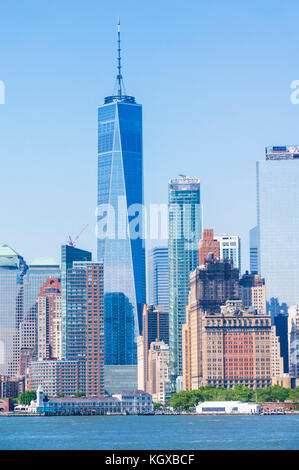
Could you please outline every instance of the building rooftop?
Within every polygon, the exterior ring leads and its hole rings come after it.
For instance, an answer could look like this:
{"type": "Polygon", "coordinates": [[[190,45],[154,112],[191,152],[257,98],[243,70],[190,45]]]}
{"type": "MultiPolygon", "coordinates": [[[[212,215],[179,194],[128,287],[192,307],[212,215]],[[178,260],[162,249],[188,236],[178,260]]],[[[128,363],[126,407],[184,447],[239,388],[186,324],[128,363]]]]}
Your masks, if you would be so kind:
{"type": "Polygon", "coordinates": [[[37,258],[30,263],[30,267],[55,267],[59,268],[59,264],[54,258],[40,257],[38,258],[37,258]]]}
{"type": "Polygon", "coordinates": [[[293,145],[291,146],[270,146],[265,148],[266,161],[267,160],[288,160],[299,159],[299,146],[297,145],[293,145]]]}

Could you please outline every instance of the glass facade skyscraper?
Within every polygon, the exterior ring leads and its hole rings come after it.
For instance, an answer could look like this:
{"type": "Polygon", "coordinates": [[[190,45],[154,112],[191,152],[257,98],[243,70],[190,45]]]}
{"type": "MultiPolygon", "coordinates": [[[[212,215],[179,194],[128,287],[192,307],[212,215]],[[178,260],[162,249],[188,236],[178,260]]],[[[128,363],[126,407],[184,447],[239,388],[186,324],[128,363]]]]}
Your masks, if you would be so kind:
{"type": "Polygon", "coordinates": [[[36,353],[37,321],[37,298],[40,288],[49,277],[55,277],[60,276],[59,266],[52,260],[41,258],[33,262],[28,266],[22,257],[15,251],[7,245],[0,246],[0,374],[12,377],[17,376],[20,371],[20,358],[22,350],[31,351],[30,356],[34,357],[36,353]]]}
{"type": "Polygon", "coordinates": [[[7,245],[0,246],[0,374],[12,377],[17,376],[19,369],[20,337],[20,325],[23,319],[24,277],[28,269],[28,267],[21,256],[7,245]]]}
{"type": "Polygon", "coordinates": [[[257,162],[257,213],[259,236],[259,251],[260,275],[265,278],[267,298],[271,303],[271,299],[276,299],[280,305],[285,303],[290,306],[298,302],[299,292],[299,186],[299,147],[284,146],[266,147],[266,160],[257,162]]]}
{"type": "Polygon", "coordinates": [[[155,247],[149,251],[148,266],[148,303],[157,306],[164,307],[165,312],[169,312],[169,277],[168,254],[168,247],[164,247],[155,247]]]}
{"type": "Polygon", "coordinates": [[[190,273],[195,270],[198,264],[198,243],[202,236],[200,185],[200,179],[182,176],[169,181],[169,240],[168,245],[169,267],[169,335],[170,357],[170,374],[173,391],[177,377],[182,375],[182,326],[185,322],[186,316],[186,308],[188,301],[188,297],[190,286],[190,273]]]}
{"type": "Polygon", "coordinates": [[[105,326],[105,364],[109,366],[116,365],[137,365],[137,337],[141,331],[143,305],[146,301],[145,274],[145,255],[143,231],[143,165],[142,142],[142,106],[136,103],[135,98],[123,94],[122,76],[120,70],[120,54],[117,79],[118,85],[118,94],[106,97],[103,105],[98,107],[98,182],[97,205],[97,259],[104,264],[105,326]]]}

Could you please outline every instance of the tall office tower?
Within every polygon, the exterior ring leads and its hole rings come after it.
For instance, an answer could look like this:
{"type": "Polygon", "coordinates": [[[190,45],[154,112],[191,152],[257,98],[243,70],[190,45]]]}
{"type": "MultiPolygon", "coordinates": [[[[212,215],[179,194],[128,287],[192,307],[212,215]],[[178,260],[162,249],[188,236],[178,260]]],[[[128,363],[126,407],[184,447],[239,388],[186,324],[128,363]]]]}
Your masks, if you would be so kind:
{"type": "Polygon", "coordinates": [[[220,244],[220,260],[228,259],[232,260],[234,267],[239,269],[241,275],[241,241],[239,236],[233,236],[224,234],[222,235],[215,236],[215,238],[220,244]]]}
{"type": "Polygon", "coordinates": [[[253,307],[257,310],[258,313],[266,313],[266,293],[265,280],[261,278],[258,274],[249,274],[247,270],[246,272],[242,277],[239,282],[239,292],[244,308],[253,307]]]}
{"type": "Polygon", "coordinates": [[[250,255],[250,270],[251,274],[259,274],[259,239],[258,226],[256,226],[249,231],[249,235],[250,255]]]}
{"type": "Polygon", "coordinates": [[[299,146],[278,146],[266,148],[266,160],[257,162],[257,216],[259,231],[259,245],[260,249],[259,258],[260,267],[259,272],[265,280],[267,288],[267,300],[277,299],[280,304],[285,303],[289,306],[293,305],[298,301],[299,283],[299,208],[299,146]]]}
{"type": "Polygon", "coordinates": [[[74,261],[72,268],[68,270],[67,279],[67,313],[66,336],[66,360],[80,361],[82,366],[82,378],[86,366],[86,396],[98,396],[104,394],[104,281],[103,264],[99,263],[74,261]]]}
{"type": "Polygon", "coordinates": [[[290,376],[298,378],[299,376],[299,302],[289,308],[288,325],[288,333],[289,355],[289,372],[290,376]]]}
{"type": "Polygon", "coordinates": [[[170,396],[170,389],[169,366],[169,345],[164,343],[163,341],[155,341],[151,343],[149,352],[148,353],[148,380],[147,393],[151,394],[154,402],[165,404],[170,396]]]}
{"type": "Polygon", "coordinates": [[[190,285],[189,276],[198,264],[198,244],[202,234],[200,188],[200,180],[197,178],[192,178],[183,176],[169,180],[169,238],[168,245],[169,267],[169,335],[170,357],[170,373],[173,392],[176,387],[176,379],[182,375],[182,326],[185,322],[186,310],[190,285]]]}
{"type": "Polygon", "coordinates": [[[138,339],[138,347],[139,351],[138,358],[138,364],[141,365],[141,356],[143,359],[143,371],[139,367],[138,374],[138,382],[140,382],[140,375],[141,373],[144,381],[142,390],[147,391],[148,375],[148,354],[151,343],[158,340],[169,344],[169,314],[163,310],[163,307],[151,305],[144,305],[143,314],[142,343],[143,347],[143,351],[140,350],[140,336],[138,339]]]}
{"type": "Polygon", "coordinates": [[[61,283],[59,278],[49,278],[40,289],[37,299],[37,360],[52,359],[61,360],[61,283]]]}
{"type": "Polygon", "coordinates": [[[39,258],[31,262],[24,278],[24,310],[23,319],[20,325],[21,357],[23,357],[23,350],[34,349],[34,353],[36,358],[37,334],[37,299],[40,289],[49,278],[60,278],[60,268],[58,263],[52,258],[39,258]]]}
{"type": "Polygon", "coordinates": [[[199,266],[205,264],[205,263],[208,259],[209,255],[212,254],[215,260],[216,259],[220,259],[220,245],[219,241],[214,238],[214,230],[212,229],[204,229],[202,238],[199,243],[199,255],[198,264],[199,266]]]}
{"type": "MultiPolygon", "coordinates": [[[[210,385],[210,386],[231,388],[238,383],[253,388],[262,388],[271,385],[274,361],[272,351],[273,331],[271,325],[271,319],[269,315],[259,315],[254,311],[242,308],[242,300],[228,300],[220,312],[197,314],[196,309],[190,311],[188,318],[190,331],[191,343],[190,347],[191,353],[187,363],[188,367],[184,367],[184,373],[188,376],[183,380],[184,386],[188,384],[189,389],[197,389],[201,386],[210,385]]],[[[190,300],[195,295],[191,289],[190,300]]],[[[275,364],[275,373],[278,368],[275,364]]],[[[277,342],[275,348],[279,347],[277,342]]]]}
{"type": "Polygon", "coordinates": [[[24,277],[28,268],[22,256],[5,244],[0,247],[0,375],[13,377],[19,374],[20,340],[20,325],[23,319],[24,287],[24,277]]]}
{"type": "Polygon", "coordinates": [[[61,248],[61,310],[62,332],[61,330],[62,338],[62,358],[66,360],[67,352],[67,346],[66,342],[67,336],[67,290],[68,273],[70,269],[72,269],[74,261],[91,261],[92,257],[91,252],[79,249],[73,246],[69,245],[62,245],[61,248]]]}
{"type": "Polygon", "coordinates": [[[148,303],[156,306],[164,307],[165,312],[169,312],[169,277],[168,254],[168,247],[164,247],[156,247],[150,250],[149,254],[148,263],[148,303]]]}
{"type": "Polygon", "coordinates": [[[141,331],[143,306],[146,302],[144,230],[143,221],[143,162],[142,139],[142,105],[136,103],[135,98],[125,94],[121,71],[120,42],[120,27],[118,24],[118,73],[116,78],[117,92],[105,98],[104,104],[98,107],[98,149],[97,240],[97,259],[104,264],[105,321],[105,374],[115,392],[123,389],[122,380],[124,372],[135,377],[131,386],[137,388],[137,338],[141,331]]]}

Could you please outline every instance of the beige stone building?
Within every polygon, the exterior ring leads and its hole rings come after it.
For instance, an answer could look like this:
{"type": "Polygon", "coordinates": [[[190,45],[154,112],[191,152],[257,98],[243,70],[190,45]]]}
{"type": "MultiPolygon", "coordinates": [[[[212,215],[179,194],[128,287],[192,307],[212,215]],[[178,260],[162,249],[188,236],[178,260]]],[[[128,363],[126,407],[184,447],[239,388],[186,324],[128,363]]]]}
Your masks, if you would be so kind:
{"type": "Polygon", "coordinates": [[[146,391],[152,395],[153,402],[165,404],[169,396],[170,385],[169,366],[169,345],[168,345],[162,341],[151,342],[148,357],[148,378],[147,389],[146,391]]]}
{"type": "Polygon", "coordinates": [[[280,355],[280,346],[279,341],[275,334],[275,328],[271,327],[271,319],[269,315],[258,314],[253,310],[243,308],[240,300],[227,301],[225,305],[221,307],[221,313],[206,313],[196,307],[191,289],[187,311],[187,322],[183,329],[183,355],[184,373],[183,382],[184,390],[198,389],[200,386],[207,385],[218,387],[232,387],[238,383],[253,388],[262,388],[271,385],[273,374],[281,374],[283,364],[280,355]]]}
{"type": "Polygon", "coordinates": [[[240,298],[242,301],[244,309],[245,308],[253,307],[259,313],[265,314],[267,310],[266,309],[266,290],[265,281],[259,275],[255,274],[250,274],[249,275],[247,271],[240,280],[239,285],[239,292],[240,298]]]}

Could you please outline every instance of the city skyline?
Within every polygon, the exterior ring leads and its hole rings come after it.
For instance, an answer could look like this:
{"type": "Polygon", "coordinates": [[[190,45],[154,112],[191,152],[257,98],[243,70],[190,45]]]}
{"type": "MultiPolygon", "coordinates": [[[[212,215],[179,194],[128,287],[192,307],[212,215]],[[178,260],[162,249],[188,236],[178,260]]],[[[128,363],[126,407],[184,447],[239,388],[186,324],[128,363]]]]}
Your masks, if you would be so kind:
{"type": "MultiPolygon", "coordinates": [[[[187,13],[181,17],[175,9],[170,12],[171,21],[167,21],[166,6],[162,7],[161,18],[157,26],[157,38],[148,35],[154,11],[144,6],[146,14],[142,14],[135,1],[126,9],[119,4],[103,10],[103,29],[93,22],[92,15],[97,8],[92,1],[83,19],[85,28],[90,21],[90,34],[83,39],[80,33],[74,33],[73,24],[58,22],[56,34],[65,38],[64,31],[69,31],[82,46],[76,48],[77,60],[67,44],[60,52],[56,43],[43,44],[43,57],[38,47],[29,53],[28,47],[39,31],[34,29],[22,44],[11,39],[8,56],[3,56],[3,80],[6,86],[6,104],[0,107],[0,123],[3,130],[0,152],[4,156],[3,169],[10,174],[12,169],[17,186],[23,188],[25,209],[21,217],[22,233],[17,229],[14,215],[19,211],[16,195],[8,181],[0,188],[7,203],[2,209],[2,218],[5,222],[2,232],[2,242],[14,247],[28,262],[37,256],[51,256],[59,259],[59,246],[66,242],[69,234],[77,234],[87,221],[90,227],[81,238],[80,245],[95,252],[94,221],[94,191],[85,184],[85,192],[69,190],[82,184],[82,178],[93,178],[96,132],[94,121],[97,105],[101,97],[110,91],[115,61],[114,46],[116,17],[121,16],[124,34],[125,63],[128,74],[126,82],[146,107],[146,135],[145,173],[149,175],[145,184],[145,202],[167,202],[167,179],[182,172],[201,177],[205,225],[214,227],[216,233],[237,233],[242,239],[242,262],[244,269],[248,268],[248,230],[255,224],[255,162],[261,159],[266,145],[292,143],[299,109],[290,102],[290,83],[297,78],[296,66],[283,57],[285,39],[281,38],[275,43],[276,57],[268,56],[266,62],[262,63],[262,53],[266,53],[270,46],[265,37],[275,25],[279,26],[284,17],[278,18],[275,7],[270,13],[272,20],[271,28],[257,19],[247,6],[238,6],[236,1],[226,9],[220,4],[211,21],[211,8],[192,5],[193,13],[206,13],[206,26],[198,15],[191,21],[189,34],[172,42],[166,41],[170,28],[180,24],[186,29],[187,13]],[[256,36],[245,60],[241,50],[234,42],[235,35],[240,35],[243,46],[249,30],[239,27],[228,35],[220,22],[235,8],[243,21],[249,17],[256,36]],[[22,84],[12,76],[18,66],[7,57],[16,55],[17,48],[24,53],[32,67],[32,72],[24,76],[22,84]],[[62,69],[56,80],[51,73],[48,79],[36,69],[37,57],[45,67],[53,67],[54,56],[61,63],[68,56],[69,71],[62,69]],[[204,63],[210,80],[200,73],[200,87],[191,101],[185,84],[189,81],[196,87],[195,78],[204,63]],[[278,58],[286,62],[279,77],[271,77],[271,84],[265,74],[278,58]],[[49,184],[43,161],[52,162],[47,171],[56,181],[51,204],[45,196],[49,184]],[[14,126],[11,120],[18,105],[22,126],[18,125],[21,147],[16,139],[11,139],[14,126]],[[47,109],[41,124],[39,117],[39,98],[43,90],[47,90],[44,98],[47,109]],[[229,66],[219,82],[219,67],[223,64],[223,47],[229,66]],[[209,154],[214,155],[220,171],[212,175],[212,160],[204,157],[209,154]],[[274,104],[280,104],[287,126],[274,112],[274,104]],[[216,202],[213,185],[225,194],[223,200],[216,202]],[[182,141],[189,156],[188,161],[180,161],[182,141]],[[189,115],[191,124],[181,126],[180,114],[189,115]],[[34,220],[41,220],[32,238],[28,237],[34,220]],[[249,220],[237,220],[242,204],[249,220]],[[156,85],[154,97],[150,82],[157,83],[165,74],[160,90],[156,85]],[[176,105],[177,117],[173,112],[172,96],[175,89],[177,96],[176,105]],[[222,158],[216,145],[211,146],[212,136],[218,138],[222,158]],[[78,72],[77,59],[83,62],[86,72],[78,72]],[[263,126],[259,129],[254,121],[262,114],[263,126]],[[109,73],[103,74],[97,62],[104,63],[109,73]],[[261,102],[249,103],[254,91],[261,102]],[[159,133],[160,122],[166,124],[162,139],[159,133]],[[228,110],[225,96],[229,97],[234,112],[228,110]],[[255,56],[259,39],[263,46],[262,51],[255,56]],[[218,26],[222,26],[213,41],[209,41],[218,26]],[[236,191],[242,194],[242,202],[234,199],[236,191]],[[34,190],[28,185],[24,189],[24,181],[33,181],[34,190]],[[254,125],[254,141],[247,130],[254,125]],[[156,54],[155,62],[150,55],[150,45],[156,54]],[[194,144],[199,138],[201,143],[199,152],[194,144]],[[165,59],[165,45],[169,51],[169,61],[165,59]],[[49,127],[53,132],[50,140],[46,137],[49,127]],[[159,171],[153,179],[153,170],[159,165],[159,171]],[[37,190],[41,196],[38,201],[33,196],[37,190]],[[95,42],[93,35],[96,31],[100,33],[95,42]],[[164,45],[159,52],[158,39],[164,45]],[[170,81],[169,67],[174,75],[170,81]],[[72,84],[66,93],[66,83],[72,84]],[[177,49],[177,60],[172,60],[177,49]],[[242,72],[237,62],[242,61],[242,72]]],[[[49,16],[43,15],[43,26],[51,39],[53,34],[49,29],[54,10],[48,7],[49,16]]],[[[11,36],[4,23],[1,32],[4,45],[11,36]]],[[[15,21],[27,18],[27,13],[20,8],[15,21]]],[[[76,26],[79,11],[75,2],[72,17],[76,26]]],[[[11,8],[6,5],[3,9],[3,18],[10,18],[11,8]]],[[[263,17],[270,14],[255,2],[255,7],[263,17]]],[[[290,23],[294,16],[283,9],[290,23]]],[[[61,5],[62,17],[65,10],[61,5]]],[[[37,7],[36,14],[42,13],[37,7]]]]}

